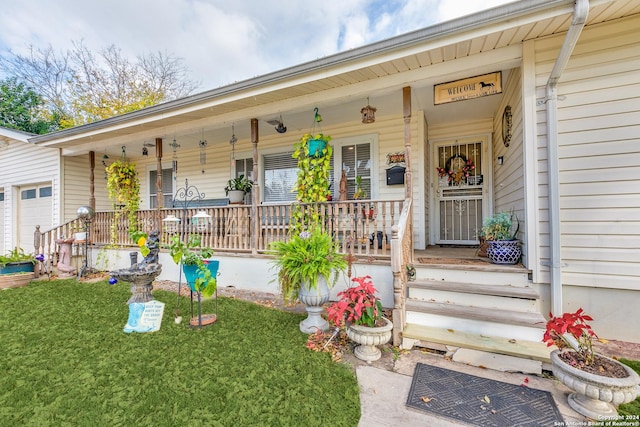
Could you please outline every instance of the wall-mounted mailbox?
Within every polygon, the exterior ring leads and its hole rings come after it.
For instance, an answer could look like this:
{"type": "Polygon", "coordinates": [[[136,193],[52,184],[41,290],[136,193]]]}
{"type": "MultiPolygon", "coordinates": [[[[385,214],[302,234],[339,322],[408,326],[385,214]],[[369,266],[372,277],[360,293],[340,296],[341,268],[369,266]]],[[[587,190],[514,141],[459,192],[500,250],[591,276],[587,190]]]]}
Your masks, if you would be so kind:
{"type": "Polygon", "coordinates": [[[387,185],[395,185],[404,184],[404,176],[406,168],[401,166],[394,166],[386,170],[387,185]]]}

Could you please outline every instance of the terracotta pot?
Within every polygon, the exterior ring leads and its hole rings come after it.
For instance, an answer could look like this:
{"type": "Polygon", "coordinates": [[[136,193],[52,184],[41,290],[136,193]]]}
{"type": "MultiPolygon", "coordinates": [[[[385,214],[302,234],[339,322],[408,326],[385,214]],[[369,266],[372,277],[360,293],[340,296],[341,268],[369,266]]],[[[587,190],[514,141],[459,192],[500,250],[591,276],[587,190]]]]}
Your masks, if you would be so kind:
{"type": "Polygon", "coordinates": [[[594,420],[600,420],[617,415],[616,407],[621,404],[630,402],[636,399],[638,392],[637,386],[640,382],[638,374],[629,367],[617,361],[599,355],[623,367],[628,374],[626,378],[613,378],[597,375],[583,371],[564,362],[560,357],[560,351],[556,350],[551,353],[552,370],[557,379],[573,391],[568,398],[568,403],[578,413],[594,420]]]}

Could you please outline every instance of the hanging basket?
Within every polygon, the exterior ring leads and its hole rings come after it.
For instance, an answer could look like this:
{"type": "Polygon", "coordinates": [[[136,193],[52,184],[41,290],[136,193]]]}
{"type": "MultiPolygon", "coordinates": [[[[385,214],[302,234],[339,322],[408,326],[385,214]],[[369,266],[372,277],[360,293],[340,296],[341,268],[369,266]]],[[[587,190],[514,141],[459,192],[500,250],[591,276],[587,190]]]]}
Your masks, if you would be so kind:
{"type": "Polygon", "coordinates": [[[319,139],[311,139],[308,143],[308,155],[311,157],[319,157],[323,156],[323,150],[325,149],[327,142],[323,140],[319,139]]]}

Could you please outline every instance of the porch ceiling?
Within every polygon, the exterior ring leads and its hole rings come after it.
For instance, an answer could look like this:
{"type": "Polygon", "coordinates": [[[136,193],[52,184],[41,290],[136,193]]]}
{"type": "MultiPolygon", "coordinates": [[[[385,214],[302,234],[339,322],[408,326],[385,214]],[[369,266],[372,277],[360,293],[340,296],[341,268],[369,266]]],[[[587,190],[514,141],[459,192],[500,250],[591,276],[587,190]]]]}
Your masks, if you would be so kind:
{"type": "MultiPolygon", "coordinates": [[[[464,118],[469,121],[492,116],[500,100],[500,96],[489,96],[469,101],[433,106],[433,84],[503,70],[503,82],[509,69],[519,65],[521,43],[527,40],[564,32],[570,24],[573,2],[565,1],[529,2],[521,1],[476,15],[462,18],[357,49],[235,84],[98,122],[30,139],[37,144],[62,148],[64,155],[80,155],[92,150],[101,150],[126,144],[130,152],[139,153],[143,144],[156,138],[177,139],[183,148],[195,148],[202,137],[211,143],[228,143],[233,123],[238,139],[250,138],[250,119],[259,118],[260,136],[276,132],[267,121],[282,117],[290,133],[308,130],[312,123],[313,107],[319,107],[326,124],[359,121],[361,109],[367,101],[378,109],[377,117],[402,114],[401,87],[412,86],[412,105],[414,110],[424,110],[429,121],[446,124],[464,118]],[[480,54],[493,55],[493,60],[484,66],[471,66],[464,60],[480,54]],[[511,10],[511,20],[494,12],[511,10]],[[466,64],[467,69],[452,65],[460,63],[466,64]]],[[[636,0],[616,0],[612,1],[593,1],[587,26],[640,12],[640,3],[636,0]]]]}

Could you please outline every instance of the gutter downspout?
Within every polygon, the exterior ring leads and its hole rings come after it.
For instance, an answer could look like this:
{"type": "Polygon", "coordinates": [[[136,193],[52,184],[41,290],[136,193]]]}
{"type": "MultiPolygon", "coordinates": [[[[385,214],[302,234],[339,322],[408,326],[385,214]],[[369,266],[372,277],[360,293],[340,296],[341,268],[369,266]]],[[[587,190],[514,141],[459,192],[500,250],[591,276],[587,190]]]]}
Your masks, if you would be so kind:
{"type": "Polygon", "coordinates": [[[560,315],[563,311],[561,266],[560,217],[559,178],[558,143],[557,110],[557,85],[562,73],[565,69],[586,21],[589,10],[589,0],[575,0],[573,19],[546,85],[546,106],[548,175],[548,199],[550,266],[551,307],[553,315],[560,315]]]}

